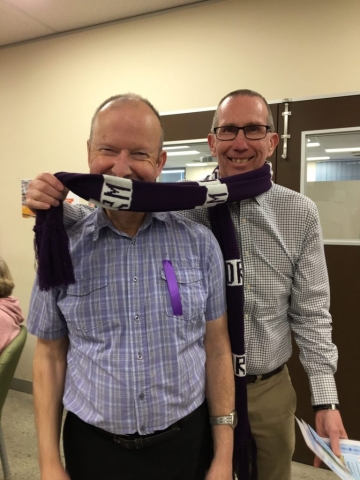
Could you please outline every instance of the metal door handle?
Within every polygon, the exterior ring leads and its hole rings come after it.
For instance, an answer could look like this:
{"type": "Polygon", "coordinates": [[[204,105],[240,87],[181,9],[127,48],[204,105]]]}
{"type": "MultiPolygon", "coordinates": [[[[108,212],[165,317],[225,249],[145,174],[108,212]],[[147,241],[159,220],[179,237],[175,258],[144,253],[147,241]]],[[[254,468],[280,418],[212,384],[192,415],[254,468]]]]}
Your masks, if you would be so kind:
{"type": "Polygon", "coordinates": [[[284,134],[280,136],[283,140],[283,149],[282,158],[285,159],[287,158],[287,153],[288,141],[291,137],[291,136],[288,132],[288,118],[291,113],[288,108],[289,107],[289,103],[287,102],[291,102],[292,98],[286,98],[282,100],[285,102],[285,109],[283,113],[282,111],[282,115],[284,118],[284,134]]]}

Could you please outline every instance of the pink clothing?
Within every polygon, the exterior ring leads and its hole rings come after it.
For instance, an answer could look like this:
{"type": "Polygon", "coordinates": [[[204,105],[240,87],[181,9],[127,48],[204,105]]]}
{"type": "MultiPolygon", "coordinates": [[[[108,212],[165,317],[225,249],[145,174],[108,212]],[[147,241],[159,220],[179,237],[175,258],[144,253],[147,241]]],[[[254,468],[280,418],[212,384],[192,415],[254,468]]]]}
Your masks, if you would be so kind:
{"type": "Polygon", "coordinates": [[[0,298],[0,353],[4,350],[7,345],[17,336],[20,330],[20,325],[24,320],[21,308],[18,300],[14,296],[10,296],[5,298],[0,298]]]}

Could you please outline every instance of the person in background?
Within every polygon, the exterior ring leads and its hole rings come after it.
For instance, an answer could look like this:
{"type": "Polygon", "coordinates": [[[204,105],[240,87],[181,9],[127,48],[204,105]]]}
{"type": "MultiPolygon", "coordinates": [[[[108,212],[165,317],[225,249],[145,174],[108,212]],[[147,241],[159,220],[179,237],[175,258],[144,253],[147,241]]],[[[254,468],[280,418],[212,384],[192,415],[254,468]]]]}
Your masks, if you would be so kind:
{"type": "MultiPolygon", "coordinates": [[[[336,455],[340,456],[339,438],[348,438],[339,412],[339,403],[334,377],[337,366],[338,352],[332,340],[329,285],[320,224],[317,207],[309,198],[274,183],[271,189],[257,197],[228,204],[242,258],[242,273],[245,300],[244,309],[247,389],[249,418],[252,434],[256,441],[258,474],[259,480],[289,480],[291,476],[291,461],[295,446],[295,424],[296,396],[286,365],[292,353],[291,334],[293,334],[300,350],[300,359],[309,378],[311,401],[315,414],[315,423],[318,434],[331,439],[331,447],[336,455]]],[[[228,177],[261,168],[274,151],[279,141],[274,125],[270,108],[265,98],[260,93],[242,88],[228,94],[221,99],[216,110],[208,140],[212,155],[218,159],[218,165],[210,179],[228,177]]],[[[33,181],[27,194],[27,205],[33,209],[47,209],[63,200],[64,187],[52,174],[42,173],[33,181]]],[[[79,221],[91,210],[86,206],[65,206],[67,226],[79,221]]],[[[199,209],[182,212],[185,216],[210,228],[208,209],[199,209]]],[[[320,466],[320,460],[315,458],[315,466],[320,466]]]]}
{"type": "MultiPolygon", "coordinates": [[[[41,476],[44,480],[232,480],[233,426],[221,424],[211,427],[209,417],[230,416],[234,409],[234,380],[226,314],[224,264],[220,249],[213,235],[208,229],[174,213],[150,213],[113,210],[99,207],[69,231],[70,248],[76,283],[43,291],[35,281],[29,310],[28,331],[38,337],[34,359],[34,397],[41,476]],[[67,411],[63,434],[66,471],[62,464],[59,445],[63,404],[67,411]]],[[[90,173],[154,183],[166,162],[166,153],[162,148],[163,131],[159,114],[148,100],[133,93],[110,97],[100,105],[94,115],[87,147],[90,173]]]]}
{"type": "Polygon", "coordinates": [[[11,295],[15,286],[9,269],[5,261],[0,256],[0,353],[5,349],[18,334],[20,330],[20,325],[24,320],[23,314],[18,299],[11,295]]]}

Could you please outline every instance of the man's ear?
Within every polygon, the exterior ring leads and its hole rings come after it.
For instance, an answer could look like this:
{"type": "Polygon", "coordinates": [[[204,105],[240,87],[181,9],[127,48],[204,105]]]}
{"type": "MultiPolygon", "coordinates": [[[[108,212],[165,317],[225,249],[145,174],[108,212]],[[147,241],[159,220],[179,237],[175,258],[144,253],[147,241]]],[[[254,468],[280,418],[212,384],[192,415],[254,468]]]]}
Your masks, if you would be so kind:
{"type": "Polygon", "coordinates": [[[268,157],[270,157],[273,153],[275,149],[279,143],[279,137],[277,133],[273,132],[272,132],[267,135],[270,135],[269,144],[269,153],[268,157]]]}
{"type": "Polygon", "coordinates": [[[161,173],[165,165],[167,158],[167,152],[164,150],[163,149],[160,153],[156,164],[157,176],[158,177],[161,173]]]}
{"type": "Polygon", "coordinates": [[[90,144],[91,146],[90,142],[90,138],[88,141],[87,139],[87,149],[88,163],[89,168],[90,166],[90,144]]]}
{"type": "Polygon", "coordinates": [[[207,138],[211,153],[212,157],[217,157],[216,146],[216,139],[215,134],[211,133],[209,134],[208,134],[207,138]]]}

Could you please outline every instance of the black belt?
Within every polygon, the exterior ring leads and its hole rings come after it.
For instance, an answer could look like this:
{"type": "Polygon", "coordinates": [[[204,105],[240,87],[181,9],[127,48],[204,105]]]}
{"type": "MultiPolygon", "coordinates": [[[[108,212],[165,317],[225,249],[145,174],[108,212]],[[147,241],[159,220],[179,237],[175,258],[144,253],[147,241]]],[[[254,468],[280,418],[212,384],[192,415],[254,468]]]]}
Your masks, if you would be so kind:
{"type": "Polygon", "coordinates": [[[284,364],[272,371],[261,375],[246,375],[246,378],[247,384],[254,383],[271,378],[272,376],[277,374],[281,372],[283,369],[285,365],[284,364]]]}
{"type": "Polygon", "coordinates": [[[202,406],[202,405],[192,412],[178,421],[163,430],[154,432],[154,433],[146,435],[141,435],[137,433],[125,435],[119,435],[108,432],[96,426],[91,426],[103,435],[113,440],[113,442],[118,444],[127,449],[139,449],[160,443],[173,437],[180,431],[182,425],[194,415],[202,406]]]}

